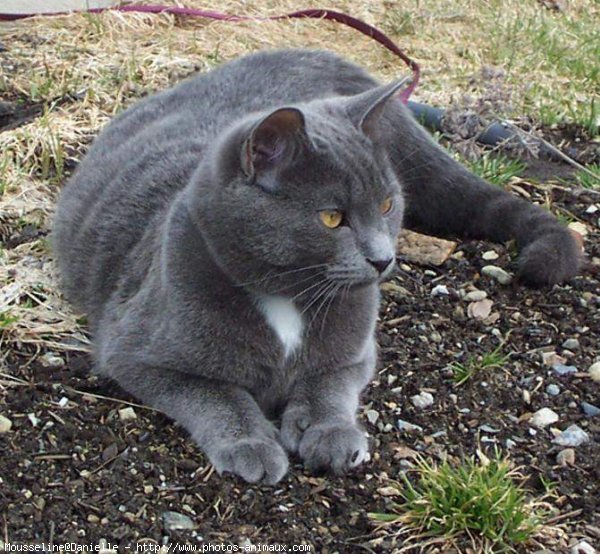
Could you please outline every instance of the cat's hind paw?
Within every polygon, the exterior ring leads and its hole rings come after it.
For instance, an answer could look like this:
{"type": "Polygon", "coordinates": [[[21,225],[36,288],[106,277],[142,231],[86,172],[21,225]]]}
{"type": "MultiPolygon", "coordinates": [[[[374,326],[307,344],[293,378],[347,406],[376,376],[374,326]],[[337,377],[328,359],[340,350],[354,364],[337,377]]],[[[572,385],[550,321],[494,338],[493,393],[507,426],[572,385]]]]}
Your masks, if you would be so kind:
{"type": "Polygon", "coordinates": [[[308,427],[300,440],[298,451],[307,469],[312,472],[330,471],[336,474],[342,474],[359,465],[367,458],[368,450],[368,443],[363,430],[356,424],[333,422],[325,422],[308,427]]]}
{"type": "Polygon", "coordinates": [[[271,438],[253,437],[249,437],[233,441],[227,445],[220,448],[216,455],[211,456],[211,461],[219,474],[226,473],[232,473],[238,475],[250,483],[261,483],[272,485],[280,481],[287,471],[289,465],[287,456],[280,444],[271,438]]]}

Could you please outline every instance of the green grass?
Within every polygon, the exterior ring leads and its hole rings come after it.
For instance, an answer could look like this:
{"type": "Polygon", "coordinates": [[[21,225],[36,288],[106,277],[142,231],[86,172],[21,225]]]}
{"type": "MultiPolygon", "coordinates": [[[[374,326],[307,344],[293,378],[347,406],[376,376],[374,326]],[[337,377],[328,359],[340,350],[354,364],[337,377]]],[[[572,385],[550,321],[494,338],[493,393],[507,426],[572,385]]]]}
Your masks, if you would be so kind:
{"type": "Polygon", "coordinates": [[[526,164],[519,160],[507,158],[505,155],[494,155],[490,153],[486,153],[474,162],[467,162],[467,165],[472,172],[493,184],[502,187],[506,186],[512,178],[520,176],[526,168],[526,164]]]}
{"type": "Polygon", "coordinates": [[[457,362],[450,365],[453,372],[453,379],[456,386],[460,386],[480,372],[487,369],[502,368],[509,359],[510,355],[502,353],[502,344],[492,351],[479,356],[472,356],[465,363],[457,362]]]}
{"type": "Polygon", "coordinates": [[[472,458],[465,460],[457,467],[445,462],[436,466],[421,458],[417,459],[415,468],[416,480],[415,485],[403,474],[403,487],[399,491],[402,501],[394,506],[394,513],[370,514],[373,519],[390,524],[397,523],[409,528],[420,538],[442,538],[448,541],[469,540],[475,552],[503,553],[511,552],[531,538],[539,527],[541,516],[527,498],[526,492],[516,481],[517,473],[511,469],[508,461],[497,457],[493,459],[478,463],[472,458]]]}
{"type": "Polygon", "coordinates": [[[591,164],[587,166],[587,169],[593,173],[593,175],[587,172],[579,170],[575,175],[575,178],[578,184],[582,187],[592,189],[596,188],[600,188],[600,164],[591,164]]]}

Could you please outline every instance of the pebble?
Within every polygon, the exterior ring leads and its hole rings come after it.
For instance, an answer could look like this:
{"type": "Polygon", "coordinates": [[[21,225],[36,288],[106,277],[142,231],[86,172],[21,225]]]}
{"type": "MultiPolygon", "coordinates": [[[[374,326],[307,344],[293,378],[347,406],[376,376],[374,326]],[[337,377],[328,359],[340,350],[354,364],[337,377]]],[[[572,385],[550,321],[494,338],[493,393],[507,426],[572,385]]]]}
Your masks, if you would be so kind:
{"type": "Polygon", "coordinates": [[[566,360],[553,351],[547,352],[542,352],[541,356],[542,358],[542,362],[544,366],[552,366],[556,364],[563,364],[566,360]]]}
{"type": "Polygon", "coordinates": [[[593,363],[589,368],[588,371],[590,377],[593,381],[600,382],[600,361],[593,363]]]}
{"type": "Polygon", "coordinates": [[[466,293],[463,299],[468,302],[475,302],[480,301],[486,298],[487,298],[487,294],[485,291],[477,290],[476,290],[466,293]]]}
{"type": "Polygon", "coordinates": [[[9,432],[12,427],[12,421],[6,417],[2,415],[0,415],[0,434],[3,434],[9,432]]]}
{"type": "Polygon", "coordinates": [[[560,388],[558,385],[554,384],[549,384],[546,388],[546,392],[551,396],[558,396],[560,393],[560,388]]]}
{"type": "Polygon", "coordinates": [[[542,408],[533,414],[533,415],[530,419],[529,423],[534,426],[538,428],[543,428],[550,424],[557,422],[559,418],[558,414],[552,410],[548,408],[542,408]]]}
{"type": "Polygon", "coordinates": [[[486,424],[479,426],[479,428],[480,430],[487,433],[494,434],[498,433],[502,430],[490,426],[486,424]]]}
{"type": "Polygon", "coordinates": [[[512,276],[507,272],[501,268],[493,265],[487,265],[482,268],[482,274],[492,278],[499,282],[500,284],[505,285],[509,284],[512,280],[512,276]]]}
{"type": "Polygon", "coordinates": [[[55,368],[63,366],[65,363],[63,358],[52,352],[48,352],[39,358],[42,365],[45,367],[55,368]]]}
{"type": "Polygon", "coordinates": [[[594,405],[587,402],[582,402],[581,407],[584,413],[589,417],[595,417],[599,415],[600,415],[600,408],[594,405]]]}
{"type": "Polygon", "coordinates": [[[437,285],[432,289],[431,294],[431,296],[434,297],[444,295],[449,295],[449,291],[447,287],[444,285],[437,285]]]}
{"type": "Polygon", "coordinates": [[[558,363],[557,364],[553,364],[552,369],[556,374],[561,375],[565,375],[572,374],[577,372],[577,367],[558,363]]]}
{"type": "Polygon", "coordinates": [[[575,424],[570,426],[556,437],[552,442],[561,446],[572,447],[577,447],[589,441],[590,439],[589,435],[577,425],[575,424]]]}
{"type": "Polygon", "coordinates": [[[432,394],[427,392],[422,392],[419,394],[411,397],[411,401],[414,406],[420,409],[423,409],[431,406],[434,402],[434,398],[432,394]]]}
{"type": "Polygon", "coordinates": [[[483,259],[487,261],[492,261],[498,259],[499,257],[498,253],[493,250],[485,251],[482,255],[482,259],[483,259]]]}
{"type": "Polygon", "coordinates": [[[578,339],[574,338],[569,338],[562,343],[562,347],[569,350],[579,350],[580,346],[578,339]]]}
{"type": "Polygon", "coordinates": [[[421,432],[424,430],[421,426],[414,424],[411,423],[401,419],[398,419],[396,425],[397,423],[397,427],[400,431],[415,432],[421,432]]]}
{"type": "Polygon", "coordinates": [[[585,541],[581,541],[574,546],[570,549],[571,554],[596,554],[596,550],[589,543],[585,541]]]}
{"type": "Polygon", "coordinates": [[[125,422],[134,420],[138,417],[137,416],[133,408],[131,407],[124,407],[126,408],[119,409],[118,414],[119,412],[119,417],[122,422],[125,422]]]}
{"type": "Polygon", "coordinates": [[[188,516],[172,511],[163,512],[162,517],[163,524],[166,531],[185,530],[190,530],[195,529],[196,526],[192,520],[188,516]]]}
{"type": "Polygon", "coordinates": [[[370,409],[365,412],[366,417],[368,421],[372,424],[375,424],[379,418],[380,413],[375,410],[370,409]]]}
{"type": "Polygon", "coordinates": [[[568,465],[573,466],[575,462],[575,450],[571,448],[568,448],[561,451],[557,455],[556,460],[559,465],[564,467],[568,465]]]}

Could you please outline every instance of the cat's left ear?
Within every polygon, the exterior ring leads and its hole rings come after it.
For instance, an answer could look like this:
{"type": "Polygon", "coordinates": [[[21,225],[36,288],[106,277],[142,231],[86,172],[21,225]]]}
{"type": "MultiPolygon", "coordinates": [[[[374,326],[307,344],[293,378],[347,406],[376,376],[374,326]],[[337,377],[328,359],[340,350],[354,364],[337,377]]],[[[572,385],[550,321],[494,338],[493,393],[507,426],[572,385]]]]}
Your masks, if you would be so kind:
{"type": "Polygon", "coordinates": [[[305,146],[308,142],[306,132],[304,115],[299,109],[291,107],[284,107],[273,112],[256,124],[243,144],[242,155],[242,169],[247,176],[252,177],[258,172],[276,168],[292,161],[305,146]]]}
{"type": "Polygon", "coordinates": [[[348,111],[351,118],[355,123],[365,134],[371,138],[375,137],[380,119],[388,102],[398,94],[410,81],[411,77],[405,77],[399,81],[372,89],[353,97],[348,111]]]}

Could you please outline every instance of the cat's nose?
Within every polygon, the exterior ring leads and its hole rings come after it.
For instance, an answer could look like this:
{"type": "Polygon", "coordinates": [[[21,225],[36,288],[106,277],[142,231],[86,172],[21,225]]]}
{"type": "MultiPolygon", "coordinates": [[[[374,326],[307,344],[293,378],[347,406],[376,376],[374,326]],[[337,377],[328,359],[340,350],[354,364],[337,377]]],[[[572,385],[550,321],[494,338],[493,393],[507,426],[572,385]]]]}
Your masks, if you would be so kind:
{"type": "Polygon", "coordinates": [[[394,258],[379,259],[375,259],[367,258],[367,261],[377,270],[379,274],[383,274],[389,267],[394,261],[394,258]]]}

